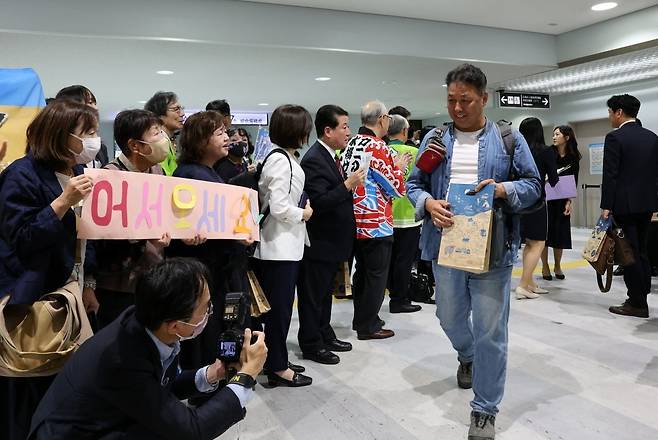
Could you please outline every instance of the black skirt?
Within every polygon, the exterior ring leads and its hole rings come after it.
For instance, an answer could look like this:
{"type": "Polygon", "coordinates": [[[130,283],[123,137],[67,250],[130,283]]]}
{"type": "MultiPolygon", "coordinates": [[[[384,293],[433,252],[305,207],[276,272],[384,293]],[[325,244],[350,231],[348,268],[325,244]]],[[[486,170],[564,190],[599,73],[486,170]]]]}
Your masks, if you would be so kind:
{"type": "Polygon", "coordinates": [[[570,216],[565,216],[564,213],[567,199],[547,201],[548,223],[546,246],[558,249],[572,249],[571,233],[570,216]]]}
{"type": "Polygon", "coordinates": [[[535,212],[528,214],[521,215],[521,226],[520,231],[522,240],[525,242],[526,239],[538,241],[546,241],[547,237],[547,209],[545,204],[544,207],[535,212]]]}

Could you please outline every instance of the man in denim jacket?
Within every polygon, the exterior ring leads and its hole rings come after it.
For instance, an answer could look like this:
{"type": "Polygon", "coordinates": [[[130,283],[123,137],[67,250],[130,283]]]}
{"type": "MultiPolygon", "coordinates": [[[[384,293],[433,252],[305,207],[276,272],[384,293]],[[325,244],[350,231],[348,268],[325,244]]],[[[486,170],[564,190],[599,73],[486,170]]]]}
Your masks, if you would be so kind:
{"type": "MultiPolygon", "coordinates": [[[[538,173],[528,146],[520,133],[513,131],[515,147],[512,166],[519,180],[509,181],[510,159],[496,123],[485,118],[484,109],[488,99],[486,77],[480,69],[470,64],[463,64],[447,74],[448,110],[452,121],[442,138],[446,149],[443,160],[431,174],[426,174],[415,166],[408,181],[408,197],[416,209],[416,218],[424,220],[420,243],[423,259],[432,261],[436,285],[437,318],[458,354],[459,366],[457,373],[458,385],[462,388],[473,388],[475,397],[471,403],[472,411],[468,440],[494,439],[494,422],[504,391],[507,357],[509,303],[512,266],[520,243],[518,211],[533,205],[540,196],[540,182],[538,173]],[[511,244],[498,243],[507,247],[502,257],[488,272],[477,274],[437,265],[437,259],[442,229],[452,226],[450,207],[446,200],[449,182],[473,183],[477,191],[490,183],[495,183],[494,197],[502,201],[511,218],[506,223],[506,236],[511,238],[511,244]]],[[[433,131],[422,142],[418,156],[423,155],[433,131]]]]}

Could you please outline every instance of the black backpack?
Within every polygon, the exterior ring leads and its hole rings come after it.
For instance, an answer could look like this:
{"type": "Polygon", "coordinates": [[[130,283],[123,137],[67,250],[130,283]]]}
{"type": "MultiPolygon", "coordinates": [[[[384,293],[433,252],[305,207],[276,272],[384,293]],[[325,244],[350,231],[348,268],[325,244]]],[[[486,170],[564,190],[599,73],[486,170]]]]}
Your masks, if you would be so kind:
{"type": "MultiPolygon", "coordinates": [[[[270,151],[264,159],[262,163],[259,163],[254,171],[245,171],[232,178],[228,182],[229,184],[249,188],[259,192],[259,188],[258,184],[262,173],[263,168],[268,158],[275,153],[283,154],[289,162],[291,175],[290,176],[290,181],[289,194],[292,186],[292,174],[293,172],[291,160],[287,153],[281,148],[275,148],[270,151]]],[[[258,225],[262,228],[265,220],[270,213],[270,207],[268,206],[263,213],[261,211],[262,217],[258,225]]]]}

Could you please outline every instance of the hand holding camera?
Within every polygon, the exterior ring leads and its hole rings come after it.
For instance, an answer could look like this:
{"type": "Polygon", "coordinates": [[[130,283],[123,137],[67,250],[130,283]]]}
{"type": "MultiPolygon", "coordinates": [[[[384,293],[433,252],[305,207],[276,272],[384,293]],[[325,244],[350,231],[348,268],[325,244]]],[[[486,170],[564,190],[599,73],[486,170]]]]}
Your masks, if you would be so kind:
{"type": "Polygon", "coordinates": [[[239,371],[250,375],[255,379],[262,370],[267,356],[267,348],[264,341],[264,333],[262,332],[256,331],[252,333],[250,329],[245,329],[244,342],[240,357],[240,366],[239,371]],[[256,341],[252,344],[252,338],[256,336],[256,341]]]}

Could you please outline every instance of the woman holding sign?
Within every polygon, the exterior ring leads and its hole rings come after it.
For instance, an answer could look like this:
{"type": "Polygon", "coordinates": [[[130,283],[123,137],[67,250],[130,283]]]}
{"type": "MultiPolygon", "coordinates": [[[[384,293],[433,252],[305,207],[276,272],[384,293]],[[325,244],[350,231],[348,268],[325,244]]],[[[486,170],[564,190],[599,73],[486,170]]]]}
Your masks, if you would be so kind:
{"type": "MultiPolygon", "coordinates": [[[[42,110],[28,127],[26,156],[15,161],[0,175],[0,297],[10,296],[8,305],[31,305],[44,294],[55,291],[71,281],[78,281],[82,290],[84,284],[83,301],[88,311],[95,310],[99,307],[93,297],[93,291],[86,286],[93,271],[93,253],[84,241],[77,240],[75,209],[92,190],[93,182],[83,174],[82,164],[94,159],[100,147],[97,111],[86,105],[67,101],[57,101],[42,110]]],[[[0,378],[0,439],[26,439],[31,418],[37,405],[51,383],[53,376],[0,378]]]]}
{"type": "MultiPolygon", "coordinates": [[[[246,264],[246,251],[244,245],[231,240],[207,240],[198,233],[195,238],[190,240],[174,240],[171,247],[167,250],[167,255],[196,258],[205,264],[210,274],[210,292],[213,305],[217,312],[209,316],[206,327],[198,337],[182,344],[180,361],[183,368],[198,368],[215,363],[217,352],[217,341],[222,329],[222,319],[226,293],[230,291],[246,291],[246,286],[241,282],[247,270],[239,265],[246,264]]],[[[185,122],[180,135],[180,153],[178,166],[172,176],[217,183],[225,183],[212,166],[227,155],[229,150],[229,137],[225,129],[222,115],[215,111],[203,111],[190,116],[185,122]]]]}
{"type": "MultiPolygon", "coordinates": [[[[138,275],[146,271],[161,261],[164,256],[164,249],[170,242],[169,234],[164,234],[160,239],[144,240],[94,240],[98,265],[96,294],[100,305],[97,316],[99,328],[103,328],[115,319],[127,308],[135,303],[135,286],[138,275]]],[[[119,113],[114,120],[114,139],[121,152],[120,156],[104,166],[105,169],[163,175],[163,168],[158,164],[165,159],[169,151],[169,140],[162,131],[159,120],[152,112],[145,110],[127,110],[119,113]]]]}
{"type": "Polygon", "coordinates": [[[281,385],[293,387],[306,386],[312,384],[312,379],[302,374],[303,368],[289,364],[286,342],[291,320],[295,290],[300,264],[308,238],[305,223],[312,215],[313,211],[303,191],[305,180],[304,172],[294,155],[308,140],[313,124],[310,114],[302,106],[285,105],[277,108],[271,115],[270,138],[275,147],[266,160],[258,183],[261,212],[270,212],[263,220],[259,243],[254,254],[256,274],[272,309],[263,316],[268,357],[264,367],[268,372],[268,383],[273,386],[281,385]]]}
{"type": "MultiPolygon", "coordinates": [[[[570,218],[573,207],[571,198],[547,201],[548,221],[548,229],[546,245],[542,253],[542,272],[544,280],[553,280],[548,262],[548,248],[553,247],[555,277],[560,280],[566,278],[561,268],[561,261],[563,250],[572,248],[570,218]]],[[[577,143],[573,129],[566,124],[555,128],[553,135],[553,144],[559,176],[574,175],[577,186],[581,155],[577,147],[577,143]]]]}

